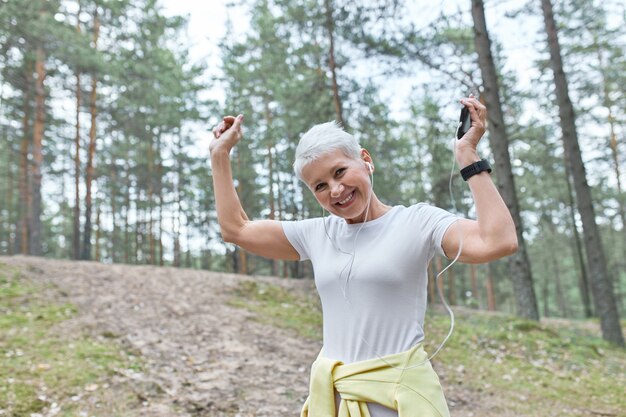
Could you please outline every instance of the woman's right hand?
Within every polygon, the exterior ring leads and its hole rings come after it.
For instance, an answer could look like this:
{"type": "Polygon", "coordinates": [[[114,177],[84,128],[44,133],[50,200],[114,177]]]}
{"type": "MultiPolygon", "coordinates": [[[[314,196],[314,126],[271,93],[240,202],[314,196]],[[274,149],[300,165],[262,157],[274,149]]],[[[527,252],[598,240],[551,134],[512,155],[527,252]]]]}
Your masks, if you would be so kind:
{"type": "Polygon", "coordinates": [[[222,121],[213,130],[214,137],[209,146],[210,153],[212,154],[216,151],[223,151],[227,154],[229,154],[231,150],[243,136],[241,127],[243,120],[243,115],[241,114],[236,117],[232,116],[225,116],[222,121]]]}

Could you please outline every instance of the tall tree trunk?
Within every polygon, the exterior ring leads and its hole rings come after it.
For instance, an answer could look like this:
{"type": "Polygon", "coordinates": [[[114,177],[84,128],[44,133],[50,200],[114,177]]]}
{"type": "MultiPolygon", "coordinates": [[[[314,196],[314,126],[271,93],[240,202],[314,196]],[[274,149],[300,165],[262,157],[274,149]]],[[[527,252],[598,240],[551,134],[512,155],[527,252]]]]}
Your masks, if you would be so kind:
{"type": "Polygon", "coordinates": [[[180,236],[176,236],[174,242],[174,249],[173,247],[174,253],[173,266],[178,267],[182,266],[181,265],[181,251],[180,240],[180,236]]]}
{"type": "MultiPolygon", "coordinates": [[[[593,45],[596,49],[599,63],[599,69],[602,77],[603,93],[602,101],[608,112],[607,119],[609,126],[609,142],[617,186],[617,194],[616,198],[619,209],[618,211],[621,223],[622,232],[620,241],[618,245],[621,245],[622,251],[626,250],[626,214],[626,196],[623,191],[622,187],[620,161],[618,150],[618,138],[616,132],[616,119],[613,112],[613,104],[611,98],[611,92],[604,59],[603,50],[597,37],[594,35],[593,45]]],[[[618,265],[615,265],[616,270],[612,275],[614,282],[618,287],[616,300],[618,307],[618,311],[623,309],[622,299],[619,294],[619,279],[616,279],[620,274],[618,265]]],[[[623,263],[621,269],[626,270],[623,263]]]]}
{"type": "MultiPolygon", "coordinates": [[[[442,260],[438,255],[435,259],[435,267],[433,281],[437,294],[444,294],[443,281],[443,276],[438,279],[437,278],[439,274],[443,269],[442,260]]],[[[437,296],[435,299],[437,303],[441,303],[441,299],[437,296]]]]}
{"type": "Polygon", "coordinates": [[[180,229],[182,210],[182,199],[180,187],[180,181],[181,175],[179,171],[178,175],[176,195],[177,195],[177,204],[176,213],[174,219],[174,243],[173,265],[176,267],[181,267],[181,255],[180,234],[180,229]]]}
{"type": "Polygon", "coordinates": [[[457,305],[457,300],[456,293],[457,295],[456,284],[456,277],[454,272],[454,268],[450,268],[448,271],[448,300],[450,305],[457,305]]]}
{"type": "Polygon", "coordinates": [[[159,134],[157,142],[157,150],[158,158],[157,169],[158,187],[157,191],[158,207],[158,233],[157,237],[158,253],[157,263],[160,267],[164,265],[163,246],[162,236],[163,226],[163,180],[162,182],[163,174],[163,165],[161,159],[161,140],[159,134]]]}
{"type": "MultiPolygon", "coordinates": [[[[271,145],[268,145],[269,173],[269,201],[270,209],[269,220],[275,220],[275,213],[276,207],[275,207],[274,184],[274,176],[273,157],[272,153],[273,149],[271,145]]],[[[274,276],[278,276],[278,261],[275,259],[271,259],[271,274],[274,276]]]]}
{"type": "Polygon", "coordinates": [[[563,68],[557,30],[553,14],[551,0],[541,0],[546,33],[547,32],[551,66],[553,71],[559,110],[559,114],[565,153],[574,181],[578,210],[581,216],[587,257],[595,309],[600,319],[603,338],[619,346],[625,346],[624,338],[621,327],[611,280],[607,269],[602,242],[596,222],[590,188],[587,182],[585,169],[582,159],[576,130],[574,109],[569,96],[568,86],[563,68]]]}
{"type": "MultiPolygon", "coordinates": [[[[97,75],[93,72],[91,83],[90,104],[91,126],[90,125],[89,139],[88,158],[86,170],[86,185],[85,208],[85,221],[83,241],[83,248],[81,258],[87,260],[91,259],[91,241],[92,225],[91,221],[92,209],[92,183],[94,175],[94,162],[96,147],[96,141],[97,93],[97,75]]],[[[96,8],[94,15],[93,40],[93,48],[97,51],[97,46],[100,28],[100,22],[98,14],[98,9],[96,8]]]]}
{"type": "Polygon", "coordinates": [[[428,286],[427,284],[428,292],[428,303],[432,304],[435,302],[436,298],[435,276],[435,272],[433,269],[433,262],[431,261],[428,266],[428,286]]]}
{"type": "MultiPolygon", "coordinates": [[[[269,97],[264,96],[264,113],[265,121],[267,125],[266,136],[268,159],[269,203],[270,208],[269,217],[270,220],[275,220],[276,208],[274,189],[274,176],[275,174],[273,152],[273,146],[271,136],[273,118],[269,103],[269,97]]],[[[271,275],[276,276],[278,275],[278,260],[274,259],[270,259],[269,261],[271,269],[271,275]]]]}
{"type": "MultiPolygon", "coordinates": [[[[280,220],[284,218],[283,197],[282,189],[280,179],[280,174],[277,169],[276,176],[276,183],[279,184],[277,191],[278,195],[277,197],[278,215],[278,219],[280,220]]],[[[288,261],[282,261],[282,277],[287,278],[288,276],[288,261]]]]}
{"type": "Polygon", "coordinates": [[[569,214],[571,225],[571,229],[574,236],[574,245],[573,252],[577,261],[578,268],[580,269],[579,274],[579,290],[585,313],[585,317],[590,318],[593,316],[590,295],[590,289],[586,263],[585,263],[581,237],[576,224],[575,204],[571,182],[571,175],[567,159],[564,154],[564,161],[566,177],[566,185],[569,210],[569,214]]]}
{"type": "MultiPolygon", "coordinates": [[[[6,217],[0,217],[0,249],[3,241],[6,242],[7,248],[5,254],[13,255],[12,243],[13,213],[13,191],[14,187],[13,180],[13,161],[14,153],[12,141],[9,140],[7,132],[7,127],[5,123],[2,128],[1,141],[5,144],[7,148],[4,154],[6,157],[6,177],[7,179],[5,193],[5,199],[4,203],[6,208],[6,217]]],[[[0,109],[3,108],[4,89],[0,83],[0,109]]],[[[3,210],[0,206],[0,213],[3,210]]]]}
{"type": "Polygon", "coordinates": [[[20,219],[18,223],[17,238],[19,245],[19,253],[24,254],[29,254],[29,231],[31,222],[30,218],[32,213],[31,198],[29,155],[30,139],[30,90],[32,75],[32,69],[31,65],[27,63],[25,68],[24,81],[24,102],[22,124],[22,130],[23,134],[20,147],[19,181],[20,209],[20,219]]]}
{"type": "MultiPolygon", "coordinates": [[[[76,68],[76,108],[75,139],[75,151],[74,164],[75,176],[74,180],[75,184],[75,203],[73,213],[73,236],[72,240],[73,258],[76,260],[80,258],[80,173],[80,117],[81,95],[81,72],[80,68],[76,68]]],[[[79,1],[77,16],[76,31],[80,34],[80,21],[81,5],[79,1]]]]}
{"type": "Polygon", "coordinates": [[[610,138],[610,145],[617,184],[617,199],[619,207],[619,213],[622,226],[622,231],[626,232],[626,205],[620,177],[621,177],[621,173],[618,150],[618,144],[615,126],[615,119],[609,107],[610,138]]]}
{"type": "MultiPolygon", "coordinates": [[[[155,154],[153,146],[153,139],[150,135],[148,139],[147,162],[147,227],[148,249],[148,263],[154,265],[155,263],[155,247],[154,234],[153,205],[154,183],[154,162],[155,154]]],[[[149,128],[150,134],[152,134],[153,128],[149,128]]]]}
{"type": "Polygon", "coordinates": [[[100,249],[101,227],[100,217],[101,213],[101,206],[98,202],[97,206],[96,215],[96,225],[95,248],[95,261],[99,261],[101,260],[100,249]]]}
{"type": "MultiPolygon", "coordinates": [[[[543,306],[543,316],[546,317],[550,317],[549,302],[549,288],[550,280],[546,279],[544,279],[541,283],[542,296],[543,306]]],[[[545,269],[547,270],[547,266],[545,269]]]]}
{"type": "Polygon", "coordinates": [[[110,257],[112,262],[114,263],[118,262],[119,257],[117,256],[119,248],[119,231],[118,220],[117,193],[118,176],[116,167],[112,162],[110,170],[110,176],[112,184],[112,194],[110,197],[111,210],[112,226],[112,232],[110,241],[111,243],[110,257]]]}
{"type": "Polygon", "coordinates": [[[248,257],[246,251],[241,248],[239,248],[238,253],[239,258],[238,261],[238,268],[237,273],[247,275],[248,273],[248,257]]]}
{"type": "Polygon", "coordinates": [[[203,263],[203,269],[211,271],[212,267],[212,263],[213,259],[211,250],[208,248],[204,248],[203,251],[203,257],[202,255],[203,263]]]}
{"type": "Polygon", "coordinates": [[[139,264],[140,262],[145,260],[144,253],[144,241],[142,231],[142,226],[144,219],[144,211],[141,205],[141,192],[138,188],[135,197],[135,211],[136,215],[134,241],[135,249],[134,251],[135,263],[139,264]]]}
{"type": "Polygon", "coordinates": [[[489,263],[487,266],[487,278],[486,283],[487,303],[487,307],[488,311],[496,311],[497,305],[496,307],[496,302],[495,287],[493,281],[493,263],[489,263]]]}
{"type": "Polygon", "coordinates": [[[42,176],[43,150],[42,146],[45,120],[45,88],[44,83],[46,75],[45,64],[46,55],[42,46],[38,46],[36,52],[36,59],[35,68],[37,76],[35,87],[35,122],[33,132],[32,155],[33,155],[32,172],[32,205],[31,226],[29,243],[31,255],[42,256],[42,227],[41,223],[42,209],[41,190],[42,176]]]}
{"type": "Polygon", "coordinates": [[[518,251],[508,258],[509,270],[513,281],[516,303],[516,310],[518,315],[527,319],[538,320],[539,316],[530,265],[523,233],[523,227],[510,160],[508,147],[509,141],[505,127],[499,91],[497,74],[491,51],[491,44],[488,34],[485,18],[483,0],[472,0],[472,14],[474,22],[475,46],[479,57],[479,61],[484,87],[484,97],[488,111],[488,126],[490,134],[490,144],[494,154],[496,173],[496,181],[499,191],[512,215],[516,227],[518,240],[518,251]]]}
{"type": "Polygon", "coordinates": [[[471,286],[472,298],[475,300],[477,309],[481,309],[481,305],[479,296],[478,287],[478,283],[476,271],[476,265],[474,264],[470,264],[470,272],[471,286]]]}
{"type": "MultiPolygon", "coordinates": [[[[594,37],[594,47],[596,48],[600,70],[602,78],[603,92],[602,102],[608,113],[607,118],[609,125],[609,141],[617,185],[617,200],[619,208],[619,213],[622,226],[622,231],[626,232],[626,202],[622,188],[620,164],[618,150],[618,140],[616,132],[616,119],[613,112],[613,104],[610,97],[611,93],[609,89],[609,83],[607,79],[606,70],[604,59],[603,50],[598,39],[594,37]]],[[[623,232],[621,236],[626,236],[623,232]]]]}
{"type": "Polygon", "coordinates": [[[146,215],[148,247],[147,256],[147,263],[154,265],[156,256],[155,255],[154,223],[153,214],[153,192],[152,188],[150,184],[152,180],[149,173],[147,196],[147,204],[146,215]]]}
{"type": "Polygon", "coordinates": [[[186,225],[186,241],[187,245],[186,256],[186,263],[187,267],[192,268],[194,267],[190,245],[191,239],[191,229],[187,223],[186,225]]]}
{"type": "Polygon", "coordinates": [[[75,151],[74,164],[75,176],[74,180],[75,184],[75,203],[73,213],[73,259],[80,259],[80,177],[80,106],[81,98],[80,75],[77,69],[76,78],[76,122],[75,127],[76,131],[75,136],[75,151]]]}
{"type": "Polygon", "coordinates": [[[9,144],[6,132],[6,126],[3,133],[3,137],[9,148],[6,153],[7,157],[6,165],[7,169],[7,175],[6,202],[7,214],[6,219],[2,223],[2,228],[5,229],[3,235],[6,235],[7,249],[8,255],[13,255],[12,222],[13,216],[13,191],[14,187],[13,166],[13,151],[12,144],[9,144]]]}
{"type": "Polygon", "coordinates": [[[555,288],[556,300],[561,316],[566,318],[570,316],[568,306],[567,300],[565,298],[565,293],[562,286],[561,279],[560,269],[559,264],[559,259],[556,257],[552,257],[552,261],[553,265],[554,273],[555,288]]]}
{"type": "Polygon", "coordinates": [[[342,105],[340,99],[336,71],[337,72],[335,59],[334,30],[333,6],[330,0],[325,0],[326,29],[329,37],[329,57],[328,61],[331,74],[332,90],[336,116],[338,122],[344,125],[344,120],[342,114],[342,105]]]}
{"type": "Polygon", "coordinates": [[[129,265],[131,260],[130,257],[131,251],[130,232],[131,234],[130,226],[130,222],[129,215],[131,208],[131,198],[130,193],[131,187],[130,168],[127,161],[125,165],[125,178],[126,182],[125,186],[124,209],[124,245],[123,249],[124,253],[124,262],[129,265]]]}
{"type": "Polygon", "coordinates": [[[180,230],[182,211],[182,202],[183,198],[181,185],[183,176],[181,158],[183,154],[182,143],[180,132],[178,133],[177,138],[175,158],[176,164],[176,178],[174,186],[174,193],[176,200],[176,207],[174,216],[172,221],[173,223],[173,266],[180,267],[182,259],[181,257],[180,230]]]}
{"type": "Polygon", "coordinates": [[[164,250],[162,234],[163,236],[163,198],[162,187],[159,187],[158,198],[158,213],[159,211],[158,220],[158,240],[157,238],[158,246],[158,266],[164,266],[164,256],[163,254],[164,250]]]}
{"type": "MultiPolygon", "coordinates": [[[[554,280],[555,275],[554,262],[555,257],[548,257],[552,259],[546,259],[542,262],[541,269],[547,271],[551,279],[545,279],[540,283],[541,291],[541,302],[543,305],[543,317],[550,317],[550,286],[554,280]]],[[[541,205],[538,215],[540,215],[539,228],[544,239],[554,239],[556,232],[553,223],[551,214],[549,210],[545,205],[541,205]]],[[[558,297],[558,293],[554,295],[558,297]]]]}

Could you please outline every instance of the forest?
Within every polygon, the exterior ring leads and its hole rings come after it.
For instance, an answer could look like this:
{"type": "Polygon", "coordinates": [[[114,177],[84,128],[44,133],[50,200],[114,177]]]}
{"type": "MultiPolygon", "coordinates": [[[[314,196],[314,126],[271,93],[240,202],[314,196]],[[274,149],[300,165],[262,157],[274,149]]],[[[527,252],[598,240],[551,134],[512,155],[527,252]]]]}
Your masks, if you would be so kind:
{"type": "MultiPolygon", "coordinates": [[[[231,156],[238,195],[250,219],[298,220],[321,215],[320,207],[306,187],[295,178],[292,166],[299,137],[314,124],[336,119],[375,157],[376,167],[376,194],[389,205],[426,202],[470,218],[475,214],[468,188],[452,164],[452,144],[461,98],[474,91],[488,108],[488,132],[479,149],[494,167],[492,175],[516,223],[520,250],[509,258],[483,265],[455,265],[442,282],[449,304],[506,313],[537,321],[541,317],[598,318],[604,338],[621,347],[625,344],[620,322],[626,302],[626,95],[626,5],[619,1],[577,0],[459,1],[446,8],[446,2],[362,0],[241,0],[228,3],[228,8],[248,22],[244,32],[230,14],[206,17],[224,22],[218,68],[190,57],[191,40],[185,32],[189,17],[168,15],[158,0],[0,0],[0,253],[116,263],[168,266],[290,278],[311,278],[310,263],[269,261],[222,242],[215,212],[208,144],[202,140],[225,114],[245,114],[245,135],[231,156]],[[510,61],[514,53],[491,30],[487,16],[496,16],[500,24],[526,22],[534,33],[532,71],[521,75],[510,61]],[[435,19],[420,19],[420,7],[431,9],[441,3],[435,19]]],[[[449,262],[438,257],[429,268],[432,277],[449,262]]],[[[438,302],[431,284],[431,302],[438,302]]]]}

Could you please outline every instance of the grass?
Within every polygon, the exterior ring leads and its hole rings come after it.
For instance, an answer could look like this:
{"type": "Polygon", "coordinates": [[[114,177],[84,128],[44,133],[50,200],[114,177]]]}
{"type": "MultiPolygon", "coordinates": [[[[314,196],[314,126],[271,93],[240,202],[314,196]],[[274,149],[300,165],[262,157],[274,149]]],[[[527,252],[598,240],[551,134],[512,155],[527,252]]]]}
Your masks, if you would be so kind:
{"type": "MultiPolygon", "coordinates": [[[[438,360],[445,363],[463,364],[464,372],[456,373],[457,381],[477,390],[483,390],[508,400],[508,404],[513,404],[519,415],[554,415],[555,410],[568,410],[558,415],[617,415],[626,409],[626,398],[623,393],[626,386],[626,351],[609,344],[592,331],[582,321],[556,324],[531,322],[507,316],[464,311],[458,315],[458,326],[449,347],[442,352],[438,360]],[[544,410],[544,414],[537,414],[538,410],[544,410]]],[[[431,316],[432,333],[441,333],[442,318],[431,316]]]]}
{"type": "Polygon", "coordinates": [[[100,341],[85,335],[67,336],[55,330],[58,324],[77,315],[76,308],[69,304],[55,304],[41,297],[43,286],[25,279],[19,271],[0,263],[0,415],[19,417],[57,409],[55,416],[78,416],[85,397],[97,402],[99,386],[106,385],[106,378],[120,368],[139,368],[140,364],[120,350],[113,342],[108,340],[100,341]]]}
{"type": "Polygon", "coordinates": [[[321,310],[318,299],[311,297],[298,296],[283,288],[253,281],[243,281],[235,291],[234,296],[230,301],[231,305],[246,309],[257,314],[257,320],[272,325],[293,330],[305,338],[318,340],[322,338],[322,323],[321,310]]]}
{"type": "MultiPolygon", "coordinates": [[[[511,316],[455,308],[456,324],[452,337],[433,362],[442,376],[444,386],[458,385],[477,393],[483,398],[495,398],[493,407],[506,407],[507,412],[522,416],[582,415],[617,416],[626,409],[626,351],[612,346],[592,330],[598,327],[596,323],[564,321],[558,323],[525,321],[511,316]]],[[[234,293],[231,304],[255,313],[257,320],[276,326],[290,329],[303,337],[320,340],[322,318],[317,300],[296,295],[280,287],[245,280],[234,293]]],[[[449,322],[448,316],[429,309],[426,320],[426,350],[432,352],[448,332],[449,322]]]]}

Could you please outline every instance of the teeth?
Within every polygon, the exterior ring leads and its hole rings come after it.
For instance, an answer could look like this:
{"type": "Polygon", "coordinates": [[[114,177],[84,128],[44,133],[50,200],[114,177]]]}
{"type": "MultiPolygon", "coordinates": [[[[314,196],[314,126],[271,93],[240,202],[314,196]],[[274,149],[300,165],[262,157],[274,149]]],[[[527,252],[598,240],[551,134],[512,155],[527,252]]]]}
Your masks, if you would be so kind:
{"type": "Polygon", "coordinates": [[[350,195],[343,200],[338,203],[341,205],[342,205],[351,200],[353,196],[353,193],[350,194],[350,195]]]}

